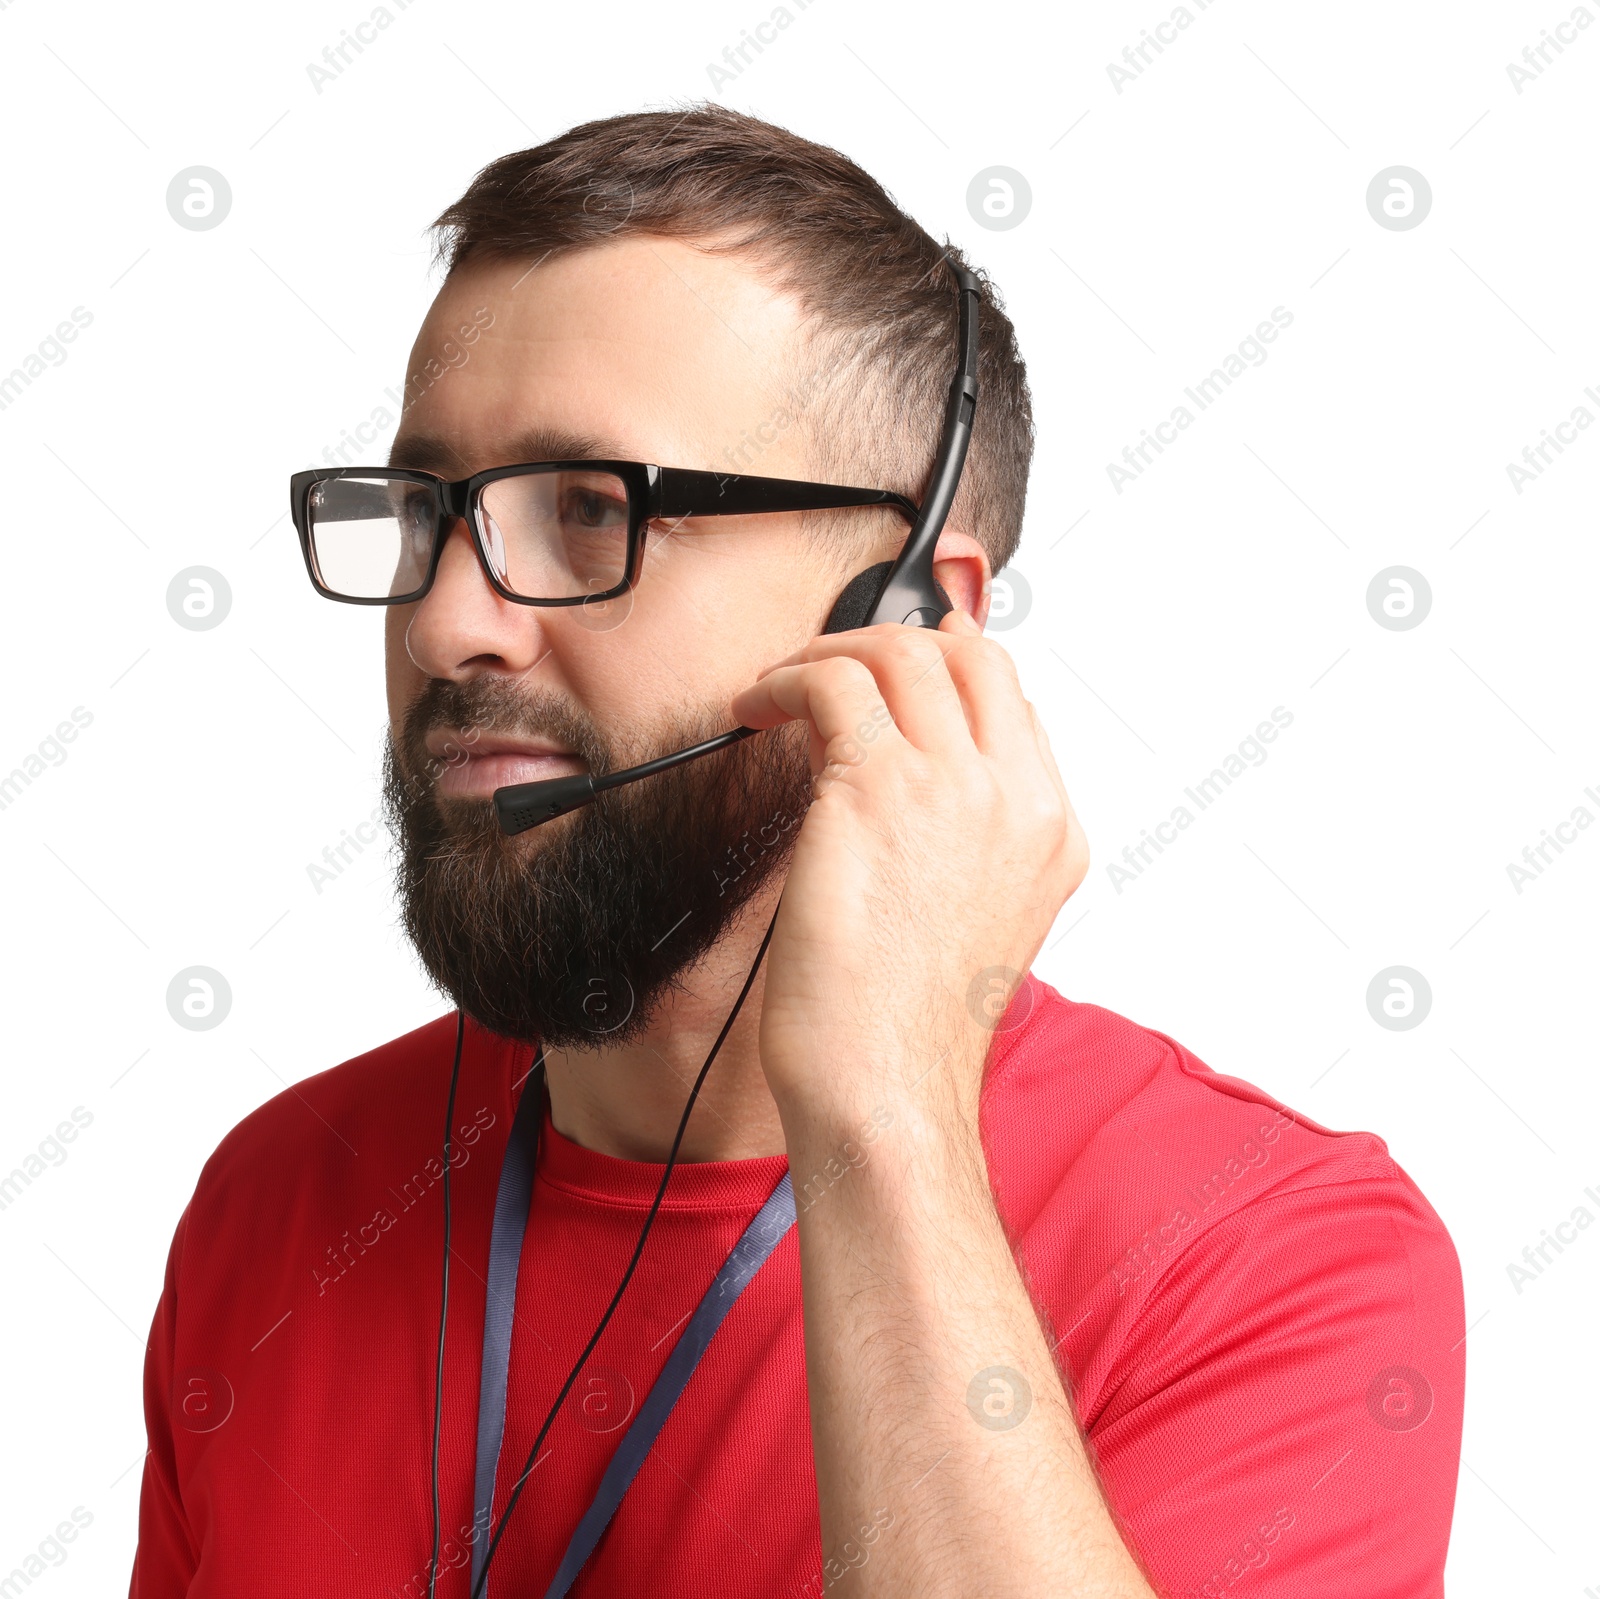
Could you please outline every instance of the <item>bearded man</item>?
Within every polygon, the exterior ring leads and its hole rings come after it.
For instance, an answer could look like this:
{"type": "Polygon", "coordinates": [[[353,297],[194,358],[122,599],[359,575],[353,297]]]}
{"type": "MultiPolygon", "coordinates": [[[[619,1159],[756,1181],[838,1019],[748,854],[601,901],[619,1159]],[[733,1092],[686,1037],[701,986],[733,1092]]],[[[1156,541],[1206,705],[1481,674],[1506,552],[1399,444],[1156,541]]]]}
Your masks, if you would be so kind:
{"type": "Polygon", "coordinates": [[[387,784],[406,931],[452,1012],[271,1100],[223,1140],[179,1224],[152,1335],[136,1599],[361,1595],[1007,1595],[1417,1599],[1440,1594],[1461,1434],[1463,1310],[1458,1262],[1442,1224],[1375,1135],[1324,1130],[1158,1033],[1058,993],[1029,970],[1088,859],[1049,741],[1005,651],[983,635],[992,579],[1019,541],[1033,436],[1025,371],[1001,301],[844,156],[732,111],[710,107],[597,121],[490,165],[439,220],[448,274],[417,340],[390,461],[298,474],[292,504],[312,583],[331,599],[387,605],[387,784]],[[918,609],[860,626],[862,592],[960,471],[918,609]],[[506,801],[553,782],[565,798],[547,822],[506,801]],[[948,442],[971,425],[964,472],[948,442]]]}

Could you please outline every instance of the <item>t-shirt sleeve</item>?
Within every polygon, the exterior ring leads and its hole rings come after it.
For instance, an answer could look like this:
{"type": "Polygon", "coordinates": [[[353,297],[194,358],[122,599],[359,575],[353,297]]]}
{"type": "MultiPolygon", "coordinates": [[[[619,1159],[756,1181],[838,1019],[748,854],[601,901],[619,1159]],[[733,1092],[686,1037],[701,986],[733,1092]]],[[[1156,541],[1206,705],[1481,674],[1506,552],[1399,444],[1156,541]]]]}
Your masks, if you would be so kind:
{"type": "Polygon", "coordinates": [[[141,1487],[138,1543],[130,1584],[130,1599],[174,1599],[187,1593],[197,1568],[192,1542],[177,1485],[177,1473],[171,1420],[177,1309],[177,1280],[189,1215],[187,1209],[179,1222],[169,1255],[162,1294],[153,1320],[144,1373],[144,1406],[148,1444],[141,1487]]]}
{"type": "Polygon", "coordinates": [[[1397,1167],[1393,1177],[1278,1190],[1218,1222],[1181,1250],[1151,1288],[1085,1424],[1111,1507],[1162,1593],[1174,1599],[1349,1599],[1439,1599],[1454,1499],[1462,1422],[1464,1321],[1459,1264],[1444,1225],[1397,1167]]]}

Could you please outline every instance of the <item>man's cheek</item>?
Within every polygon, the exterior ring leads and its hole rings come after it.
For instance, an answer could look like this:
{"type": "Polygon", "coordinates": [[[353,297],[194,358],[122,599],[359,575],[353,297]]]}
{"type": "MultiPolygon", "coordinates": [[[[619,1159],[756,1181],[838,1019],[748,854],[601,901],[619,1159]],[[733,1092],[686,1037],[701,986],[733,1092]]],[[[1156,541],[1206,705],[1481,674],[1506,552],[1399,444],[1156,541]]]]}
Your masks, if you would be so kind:
{"type": "Polygon", "coordinates": [[[385,619],[385,669],[386,693],[392,731],[397,739],[403,726],[406,709],[422,687],[424,677],[409,656],[406,645],[406,632],[416,609],[415,605],[387,607],[385,619]]]}

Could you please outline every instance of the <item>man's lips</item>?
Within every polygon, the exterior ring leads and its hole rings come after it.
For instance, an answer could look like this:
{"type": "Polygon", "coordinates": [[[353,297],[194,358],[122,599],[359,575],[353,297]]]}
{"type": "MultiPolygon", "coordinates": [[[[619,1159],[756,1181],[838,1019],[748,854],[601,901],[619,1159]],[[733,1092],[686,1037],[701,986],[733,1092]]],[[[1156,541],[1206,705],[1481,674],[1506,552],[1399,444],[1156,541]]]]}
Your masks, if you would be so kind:
{"type": "Polygon", "coordinates": [[[436,791],[440,796],[487,798],[499,787],[583,772],[586,764],[569,751],[547,740],[465,732],[452,729],[434,729],[423,742],[433,762],[436,791]]]}

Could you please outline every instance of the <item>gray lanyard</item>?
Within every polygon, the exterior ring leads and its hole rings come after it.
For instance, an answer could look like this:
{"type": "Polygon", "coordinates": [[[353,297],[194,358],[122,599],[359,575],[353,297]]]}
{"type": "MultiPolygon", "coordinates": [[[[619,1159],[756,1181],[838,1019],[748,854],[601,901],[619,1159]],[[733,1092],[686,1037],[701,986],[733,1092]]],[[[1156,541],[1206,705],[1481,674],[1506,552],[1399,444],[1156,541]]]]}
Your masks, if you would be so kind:
{"type": "MultiPolygon", "coordinates": [[[[566,1594],[612,1518],[719,1326],[744,1288],[794,1224],[796,1212],[790,1176],[786,1173],[734,1246],[672,1350],[661,1373],[614,1452],[592,1502],[574,1532],[545,1599],[559,1599],[566,1594]]],[[[491,1240],[478,1419],[472,1581],[475,1586],[487,1554],[494,1489],[505,1424],[509,1362],[518,1270],[530,1208],[544,1095],[535,1081],[526,1082],[513,1122],[497,1192],[491,1240]]]]}

